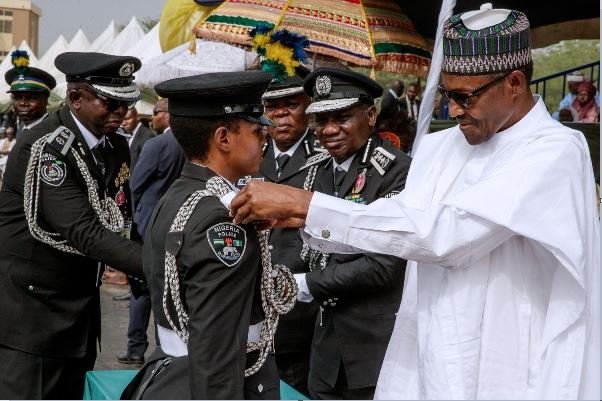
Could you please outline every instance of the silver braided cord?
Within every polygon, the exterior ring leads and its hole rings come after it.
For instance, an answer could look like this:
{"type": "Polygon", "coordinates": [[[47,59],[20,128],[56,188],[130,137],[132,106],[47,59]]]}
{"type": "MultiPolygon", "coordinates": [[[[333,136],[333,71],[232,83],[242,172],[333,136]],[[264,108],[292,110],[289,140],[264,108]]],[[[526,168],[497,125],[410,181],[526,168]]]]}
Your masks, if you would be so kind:
{"type": "MultiPolygon", "coordinates": [[[[293,275],[288,268],[282,265],[272,265],[271,256],[271,249],[268,242],[268,230],[257,232],[260,248],[262,264],[262,273],[260,286],[261,290],[262,306],[265,317],[259,340],[247,344],[247,352],[260,351],[258,360],[249,368],[245,370],[245,377],[251,376],[262,367],[268,355],[269,350],[273,348],[273,340],[277,327],[280,314],[288,313],[293,307],[296,301],[297,293],[297,286],[293,275]]],[[[187,328],[189,316],[183,306],[180,291],[180,285],[175,256],[166,250],[165,265],[165,282],[163,298],[163,308],[168,321],[171,327],[184,342],[188,345],[189,333],[187,328]],[[168,298],[172,302],[176,312],[178,323],[174,323],[170,315],[168,305],[168,298]]],[[[232,190],[223,178],[216,176],[208,180],[205,190],[196,191],[180,208],[168,232],[182,231],[200,200],[206,196],[222,197],[232,190]]]]}
{"type": "MultiPolygon", "coordinates": [[[[49,245],[60,251],[84,256],[79,250],[69,244],[65,239],[57,240],[60,234],[46,231],[38,225],[39,201],[40,189],[41,161],[48,138],[53,134],[49,133],[32,144],[30,159],[27,166],[24,185],[24,209],[29,228],[33,238],[49,245]]],[[[69,151],[73,155],[79,170],[85,182],[89,201],[98,219],[105,228],[114,232],[121,232],[124,227],[124,219],[115,201],[109,196],[100,201],[94,181],[85,162],[72,146],[69,151]]]]}
{"type": "MultiPolygon", "coordinates": [[[[310,271],[314,271],[319,267],[320,270],[325,268],[328,262],[330,255],[326,253],[311,249],[311,247],[305,242],[303,242],[302,249],[300,255],[301,259],[308,265],[310,271]]],[[[319,166],[318,164],[309,167],[303,189],[307,191],[312,191],[319,166]]]]}
{"type": "MultiPolygon", "coordinates": [[[[182,340],[186,344],[188,344],[189,334],[187,327],[189,316],[182,302],[180,291],[180,283],[175,256],[171,252],[166,251],[165,258],[165,262],[163,302],[163,309],[166,317],[171,327],[182,340]],[[175,309],[177,316],[177,324],[173,322],[168,307],[168,299],[170,299],[175,309]]],[[[170,228],[169,233],[182,231],[200,200],[207,196],[214,196],[209,190],[199,190],[192,194],[180,208],[170,228]]]]}

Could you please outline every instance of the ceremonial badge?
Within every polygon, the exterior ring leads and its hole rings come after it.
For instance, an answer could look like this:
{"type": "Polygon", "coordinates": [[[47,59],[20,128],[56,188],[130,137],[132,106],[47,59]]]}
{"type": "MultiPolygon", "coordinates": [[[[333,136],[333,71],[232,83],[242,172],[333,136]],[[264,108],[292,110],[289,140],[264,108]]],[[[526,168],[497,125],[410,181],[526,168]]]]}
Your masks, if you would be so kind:
{"type": "Polygon", "coordinates": [[[66,164],[62,161],[57,159],[54,155],[48,153],[44,153],[41,158],[40,175],[41,180],[49,185],[54,186],[60,186],[64,182],[67,172],[66,168],[66,164]]]}
{"type": "Polygon", "coordinates": [[[119,71],[119,75],[123,77],[129,77],[134,72],[134,68],[135,68],[133,63],[124,63],[120,69],[119,71]]]}
{"type": "Polygon", "coordinates": [[[231,267],[238,263],[245,251],[246,247],[246,231],[241,227],[231,223],[221,223],[210,227],[207,231],[207,238],[210,246],[217,258],[227,266],[231,267]]]}
{"type": "Polygon", "coordinates": [[[120,186],[118,191],[115,196],[115,201],[118,206],[122,206],[126,201],[126,195],[124,191],[123,190],[123,186],[120,186]]]}
{"type": "Polygon", "coordinates": [[[114,182],[115,182],[115,187],[120,187],[120,191],[125,182],[130,179],[130,171],[128,165],[124,161],[121,166],[120,170],[114,182]]]}
{"type": "Polygon", "coordinates": [[[357,178],[352,189],[352,194],[359,194],[363,189],[365,185],[366,181],[366,174],[367,170],[368,169],[364,168],[357,178]]]}
{"type": "Polygon", "coordinates": [[[316,78],[315,85],[316,93],[320,96],[325,96],[329,94],[330,94],[332,87],[332,83],[330,77],[327,75],[321,75],[316,78]]]}

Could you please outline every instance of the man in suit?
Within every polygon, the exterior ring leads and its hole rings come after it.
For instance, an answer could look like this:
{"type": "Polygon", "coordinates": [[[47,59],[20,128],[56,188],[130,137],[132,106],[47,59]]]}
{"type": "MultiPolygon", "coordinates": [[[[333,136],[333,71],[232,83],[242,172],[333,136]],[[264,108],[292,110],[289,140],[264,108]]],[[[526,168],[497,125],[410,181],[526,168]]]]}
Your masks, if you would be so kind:
{"type": "Polygon", "coordinates": [[[13,68],[8,70],[5,74],[5,81],[10,87],[9,91],[13,104],[13,109],[18,119],[17,130],[17,137],[20,137],[22,133],[31,129],[48,117],[47,108],[50,91],[57,85],[54,77],[45,71],[34,67],[29,67],[29,56],[26,51],[16,50],[11,55],[13,64],[13,68]]]}
{"type": "Polygon", "coordinates": [[[129,236],[125,213],[132,209],[129,200],[129,151],[126,138],[118,133],[127,109],[133,107],[141,95],[133,80],[133,74],[142,65],[137,58],[96,53],[69,53],[60,54],[55,61],[56,68],[67,75],[67,105],[45,120],[18,141],[8,162],[6,178],[0,194],[0,242],[12,245],[0,247],[0,341],[0,395],[4,398],[47,399],[81,399],[84,387],[85,373],[93,368],[96,357],[96,344],[100,336],[100,307],[99,288],[104,262],[130,274],[141,275],[141,246],[123,236],[129,236]]]}
{"type": "MultiPolygon", "coordinates": [[[[372,399],[380,370],[402,295],[405,261],[396,257],[376,254],[325,254],[311,250],[310,272],[295,275],[299,288],[298,301],[313,302],[320,307],[313,339],[309,380],[309,392],[312,399],[372,399]]],[[[304,89],[314,100],[305,112],[315,115],[316,135],[331,157],[321,161],[317,173],[314,190],[366,205],[380,198],[393,196],[403,190],[411,159],[387,141],[383,141],[376,135],[371,135],[376,119],[374,100],[382,94],[382,86],[360,73],[321,67],[305,79],[304,89]]]]}
{"type": "MultiPolygon", "coordinates": [[[[161,199],[150,220],[144,243],[144,268],[151,290],[153,310],[161,346],[121,396],[148,399],[279,399],[279,382],[273,354],[258,372],[245,379],[245,365],[248,369],[258,356],[246,353],[247,342],[259,341],[261,327],[266,323],[259,292],[260,254],[259,233],[253,224],[239,226],[232,224],[226,204],[229,193],[238,177],[258,173],[264,140],[263,126],[270,123],[262,114],[261,96],[272,77],[268,73],[247,71],[209,74],[170,80],[155,86],[157,93],[168,98],[173,133],[188,158],[181,176],[161,199]]],[[[264,346],[271,349],[271,336],[264,346]]]]}
{"type": "Polygon", "coordinates": [[[415,123],[417,120],[421,101],[417,97],[419,87],[417,83],[413,83],[408,86],[405,96],[401,100],[402,108],[407,111],[407,115],[409,120],[415,123]]]}
{"type": "Polygon", "coordinates": [[[168,99],[160,99],[156,104],[153,110],[153,114],[151,120],[151,128],[158,134],[163,133],[169,126],[169,121],[170,115],[168,109],[168,99]]]}
{"type": "MultiPolygon", "coordinates": [[[[295,75],[280,82],[274,79],[262,97],[266,115],[277,125],[268,129],[269,137],[266,143],[264,155],[259,172],[267,181],[285,184],[299,188],[304,188],[309,169],[300,170],[316,152],[316,138],[313,132],[308,126],[309,118],[305,111],[310,102],[310,98],[303,90],[303,79],[309,74],[309,70],[303,67],[297,67],[295,75]]],[[[291,312],[282,317],[275,338],[276,361],[280,378],[304,394],[308,394],[307,382],[309,371],[309,360],[313,330],[317,309],[316,305],[309,303],[297,303],[291,312]]],[[[273,229],[270,235],[270,243],[273,247],[272,256],[274,263],[286,265],[294,274],[308,272],[306,263],[301,259],[302,243],[297,229],[273,229]]]]}
{"type": "MultiPolygon", "coordinates": [[[[134,209],[134,222],[140,238],[144,238],[151,214],[159,200],[180,175],[185,161],[185,154],[168,126],[163,133],[148,140],[141,152],[138,164],[132,175],[131,185],[134,209]]],[[[131,283],[132,295],[130,299],[130,318],[128,328],[128,342],[126,351],[117,355],[117,360],[121,363],[140,366],[144,363],[144,354],[148,346],[147,330],[151,311],[151,301],[148,288],[135,283],[131,283]]],[[[154,106],[153,117],[163,113],[160,121],[169,121],[168,104],[168,99],[162,99],[154,106]]],[[[155,123],[158,128],[163,127],[155,123]]]]}
{"type": "Polygon", "coordinates": [[[134,107],[127,112],[121,127],[130,135],[128,142],[130,150],[131,164],[131,168],[132,174],[135,168],[138,158],[143,147],[147,140],[155,136],[155,135],[150,129],[146,127],[140,122],[139,122],[137,109],[134,107]]]}
{"type": "Polygon", "coordinates": [[[404,83],[400,80],[395,80],[392,84],[389,90],[382,95],[381,102],[381,106],[379,114],[379,119],[386,120],[394,118],[401,110],[400,99],[403,93],[404,89],[404,83]]]}

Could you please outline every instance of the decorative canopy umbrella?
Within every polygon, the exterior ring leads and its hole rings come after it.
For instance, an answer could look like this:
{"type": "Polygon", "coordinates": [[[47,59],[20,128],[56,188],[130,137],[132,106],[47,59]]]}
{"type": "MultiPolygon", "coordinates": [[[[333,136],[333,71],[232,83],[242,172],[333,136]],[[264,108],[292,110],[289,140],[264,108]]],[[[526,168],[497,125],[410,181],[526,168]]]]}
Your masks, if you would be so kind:
{"type": "Polygon", "coordinates": [[[426,40],[417,33],[413,24],[396,3],[389,0],[226,0],[209,15],[195,30],[197,37],[245,46],[251,46],[248,32],[260,23],[279,29],[283,28],[307,36],[310,41],[309,52],[330,56],[358,66],[374,67],[376,70],[422,76],[426,76],[429,66],[430,54],[426,40]]]}

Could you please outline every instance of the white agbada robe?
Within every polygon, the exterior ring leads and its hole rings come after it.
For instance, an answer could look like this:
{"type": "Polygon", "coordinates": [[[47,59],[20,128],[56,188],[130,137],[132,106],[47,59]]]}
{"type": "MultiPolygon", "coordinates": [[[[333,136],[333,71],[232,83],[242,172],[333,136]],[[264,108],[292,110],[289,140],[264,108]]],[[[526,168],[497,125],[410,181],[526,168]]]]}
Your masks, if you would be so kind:
{"type": "Polygon", "coordinates": [[[317,193],[312,198],[303,237],[315,249],[340,253],[361,250],[394,255],[416,261],[408,270],[404,294],[375,395],[376,399],[552,399],[599,398],[600,360],[599,333],[599,231],[594,179],[588,147],[583,135],[560,124],[550,117],[541,99],[535,96],[536,104],[526,116],[513,126],[476,146],[469,145],[458,127],[425,136],[411,167],[404,192],[393,198],[379,200],[369,205],[359,205],[317,193]]]}

